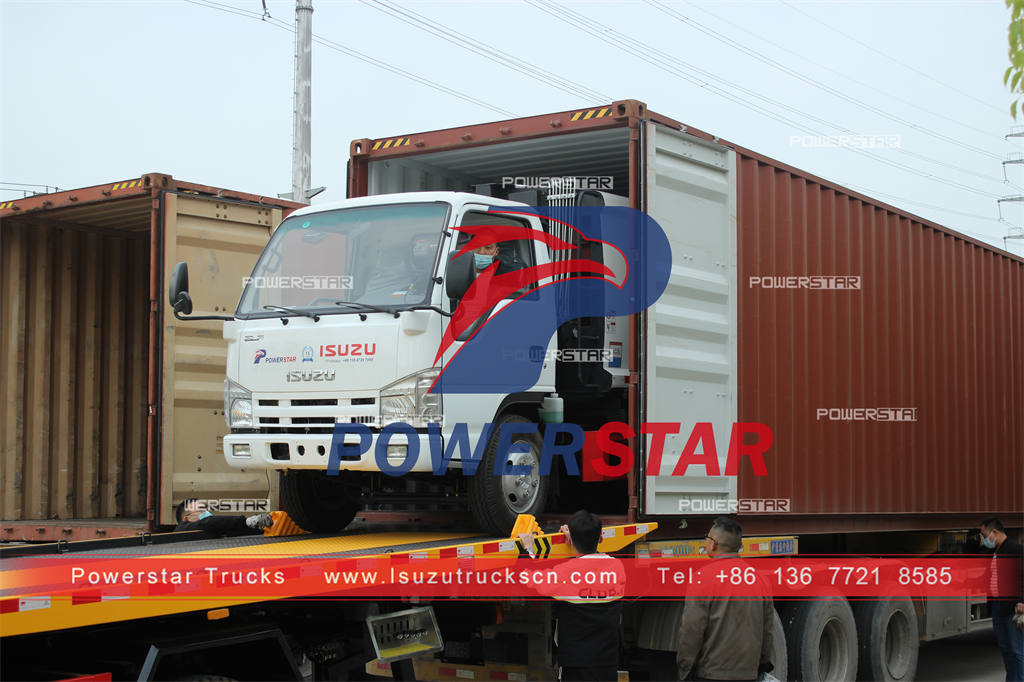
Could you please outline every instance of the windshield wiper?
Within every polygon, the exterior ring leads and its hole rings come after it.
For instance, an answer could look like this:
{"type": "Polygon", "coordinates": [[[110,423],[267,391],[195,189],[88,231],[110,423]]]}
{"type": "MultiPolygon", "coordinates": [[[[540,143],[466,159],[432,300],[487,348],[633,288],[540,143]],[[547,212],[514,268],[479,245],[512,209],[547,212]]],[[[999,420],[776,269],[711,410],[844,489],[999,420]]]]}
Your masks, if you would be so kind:
{"type": "MultiPolygon", "coordinates": [[[[364,303],[354,303],[342,301],[334,301],[335,305],[358,309],[362,309],[389,314],[396,318],[400,316],[398,311],[390,308],[387,308],[364,303]]],[[[365,320],[365,315],[360,314],[361,318],[365,320]]]]}
{"type": "Polygon", "coordinates": [[[436,312],[440,314],[445,317],[452,317],[452,313],[446,312],[436,306],[430,305],[416,305],[401,309],[404,311],[424,310],[428,310],[436,312]]]}
{"type": "MultiPolygon", "coordinates": [[[[295,315],[307,317],[313,319],[314,322],[319,322],[320,316],[305,310],[297,308],[273,305],[264,305],[263,310],[274,310],[287,312],[295,315]]],[[[287,323],[282,317],[282,323],[287,325],[287,323]]]]}

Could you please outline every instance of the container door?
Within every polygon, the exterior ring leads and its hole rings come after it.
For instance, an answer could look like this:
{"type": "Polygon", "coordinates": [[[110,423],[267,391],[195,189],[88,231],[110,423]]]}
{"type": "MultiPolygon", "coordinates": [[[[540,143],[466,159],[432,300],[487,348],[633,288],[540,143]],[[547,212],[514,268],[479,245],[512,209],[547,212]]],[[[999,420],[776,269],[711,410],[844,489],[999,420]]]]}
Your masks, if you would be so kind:
{"type": "MultiPolygon", "coordinates": [[[[179,321],[164,303],[162,397],[160,523],[173,523],[172,503],[187,497],[227,501],[222,510],[258,511],[257,500],[276,502],[276,476],[268,476],[266,471],[230,469],[223,458],[222,441],[227,429],[223,413],[223,388],[226,372],[227,346],[220,321],[179,321]]],[[[273,229],[283,218],[281,208],[251,205],[212,198],[165,193],[164,198],[164,279],[162,290],[165,302],[169,275],[176,261],[189,262],[190,291],[196,315],[231,315],[236,308],[245,277],[249,276],[273,229]]]]}
{"type": "MultiPolygon", "coordinates": [[[[728,149],[650,122],[644,127],[644,168],[646,184],[646,211],[666,232],[673,252],[670,280],[662,296],[647,310],[640,324],[644,356],[641,367],[642,421],[678,424],[678,433],[667,436],[659,470],[646,472],[652,436],[643,439],[642,511],[647,514],[721,514],[734,510],[737,488],[736,478],[724,476],[731,431],[737,415],[736,198],[735,154],[728,149]],[[708,475],[704,465],[690,465],[682,476],[673,474],[696,423],[710,423],[715,442],[705,437],[694,451],[707,454],[715,447],[720,475],[708,475]]],[[[744,459],[739,472],[750,464],[744,459]]]]}

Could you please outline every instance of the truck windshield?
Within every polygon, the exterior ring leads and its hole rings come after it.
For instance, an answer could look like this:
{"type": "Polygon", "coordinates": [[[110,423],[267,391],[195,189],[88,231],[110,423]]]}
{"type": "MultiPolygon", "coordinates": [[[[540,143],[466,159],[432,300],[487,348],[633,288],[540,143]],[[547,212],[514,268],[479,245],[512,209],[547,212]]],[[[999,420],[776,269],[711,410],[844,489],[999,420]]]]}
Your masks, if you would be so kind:
{"type": "Polygon", "coordinates": [[[236,315],[245,318],[282,316],[286,311],[265,308],[272,306],[328,313],[348,313],[384,307],[389,308],[428,303],[438,250],[450,206],[443,203],[411,203],[342,209],[287,218],[276,230],[247,281],[236,315]]]}

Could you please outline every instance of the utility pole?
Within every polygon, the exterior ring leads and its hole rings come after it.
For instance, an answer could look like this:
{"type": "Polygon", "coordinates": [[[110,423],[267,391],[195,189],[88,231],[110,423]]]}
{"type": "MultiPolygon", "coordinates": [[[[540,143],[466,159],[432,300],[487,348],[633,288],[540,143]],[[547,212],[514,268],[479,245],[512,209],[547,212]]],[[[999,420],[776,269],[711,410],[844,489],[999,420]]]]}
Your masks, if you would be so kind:
{"type": "MultiPolygon", "coordinates": [[[[1024,225],[1007,220],[1003,216],[1003,204],[1024,203],[1024,195],[1018,194],[1001,198],[997,200],[1000,221],[1008,223],[1007,233],[1003,238],[1004,250],[1009,250],[1008,240],[1024,240],[1024,225]]],[[[1003,163],[1004,182],[1009,182],[1007,171],[1007,165],[1024,165],[1024,155],[1020,152],[1011,152],[1003,163]]],[[[1010,133],[1005,136],[1006,141],[1015,138],[1024,138],[1024,126],[1013,126],[1010,133]]]]}
{"type": "Polygon", "coordinates": [[[296,15],[295,46],[293,155],[292,164],[292,197],[294,201],[306,203],[310,200],[311,168],[311,65],[312,31],[311,26],[313,9],[311,0],[296,0],[296,15]]]}

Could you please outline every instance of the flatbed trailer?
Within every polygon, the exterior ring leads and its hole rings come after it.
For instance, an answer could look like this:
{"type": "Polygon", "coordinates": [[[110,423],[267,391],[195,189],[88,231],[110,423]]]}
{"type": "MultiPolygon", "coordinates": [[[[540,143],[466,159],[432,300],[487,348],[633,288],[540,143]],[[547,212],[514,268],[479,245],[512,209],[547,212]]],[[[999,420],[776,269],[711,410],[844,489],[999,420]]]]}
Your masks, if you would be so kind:
{"type": "MultiPolygon", "coordinates": [[[[0,560],[0,633],[3,637],[2,678],[7,679],[214,679],[215,674],[235,679],[360,679],[369,674],[390,676],[396,664],[380,663],[368,637],[366,619],[409,607],[400,600],[389,602],[349,593],[344,587],[305,593],[284,586],[274,597],[232,594],[189,596],[189,590],[141,585],[113,588],[36,584],[46,574],[44,566],[61,565],[65,571],[86,561],[149,559],[165,567],[190,559],[209,561],[243,558],[299,568],[303,576],[346,561],[365,565],[379,560],[473,558],[518,560],[522,547],[513,539],[481,536],[478,532],[433,532],[407,529],[353,531],[334,536],[299,535],[210,538],[201,530],[103,541],[4,546],[0,560]]],[[[416,658],[416,675],[439,679],[465,679],[469,669],[481,672],[476,679],[500,679],[492,676],[500,671],[504,679],[545,679],[553,676],[551,605],[549,600],[439,599],[432,602],[441,634],[448,646],[443,655],[416,658]]],[[[599,550],[610,553],[624,552],[658,527],[653,523],[605,526],[599,550]]],[[[540,534],[535,541],[552,558],[571,556],[559,533],[540,534]]]]}

